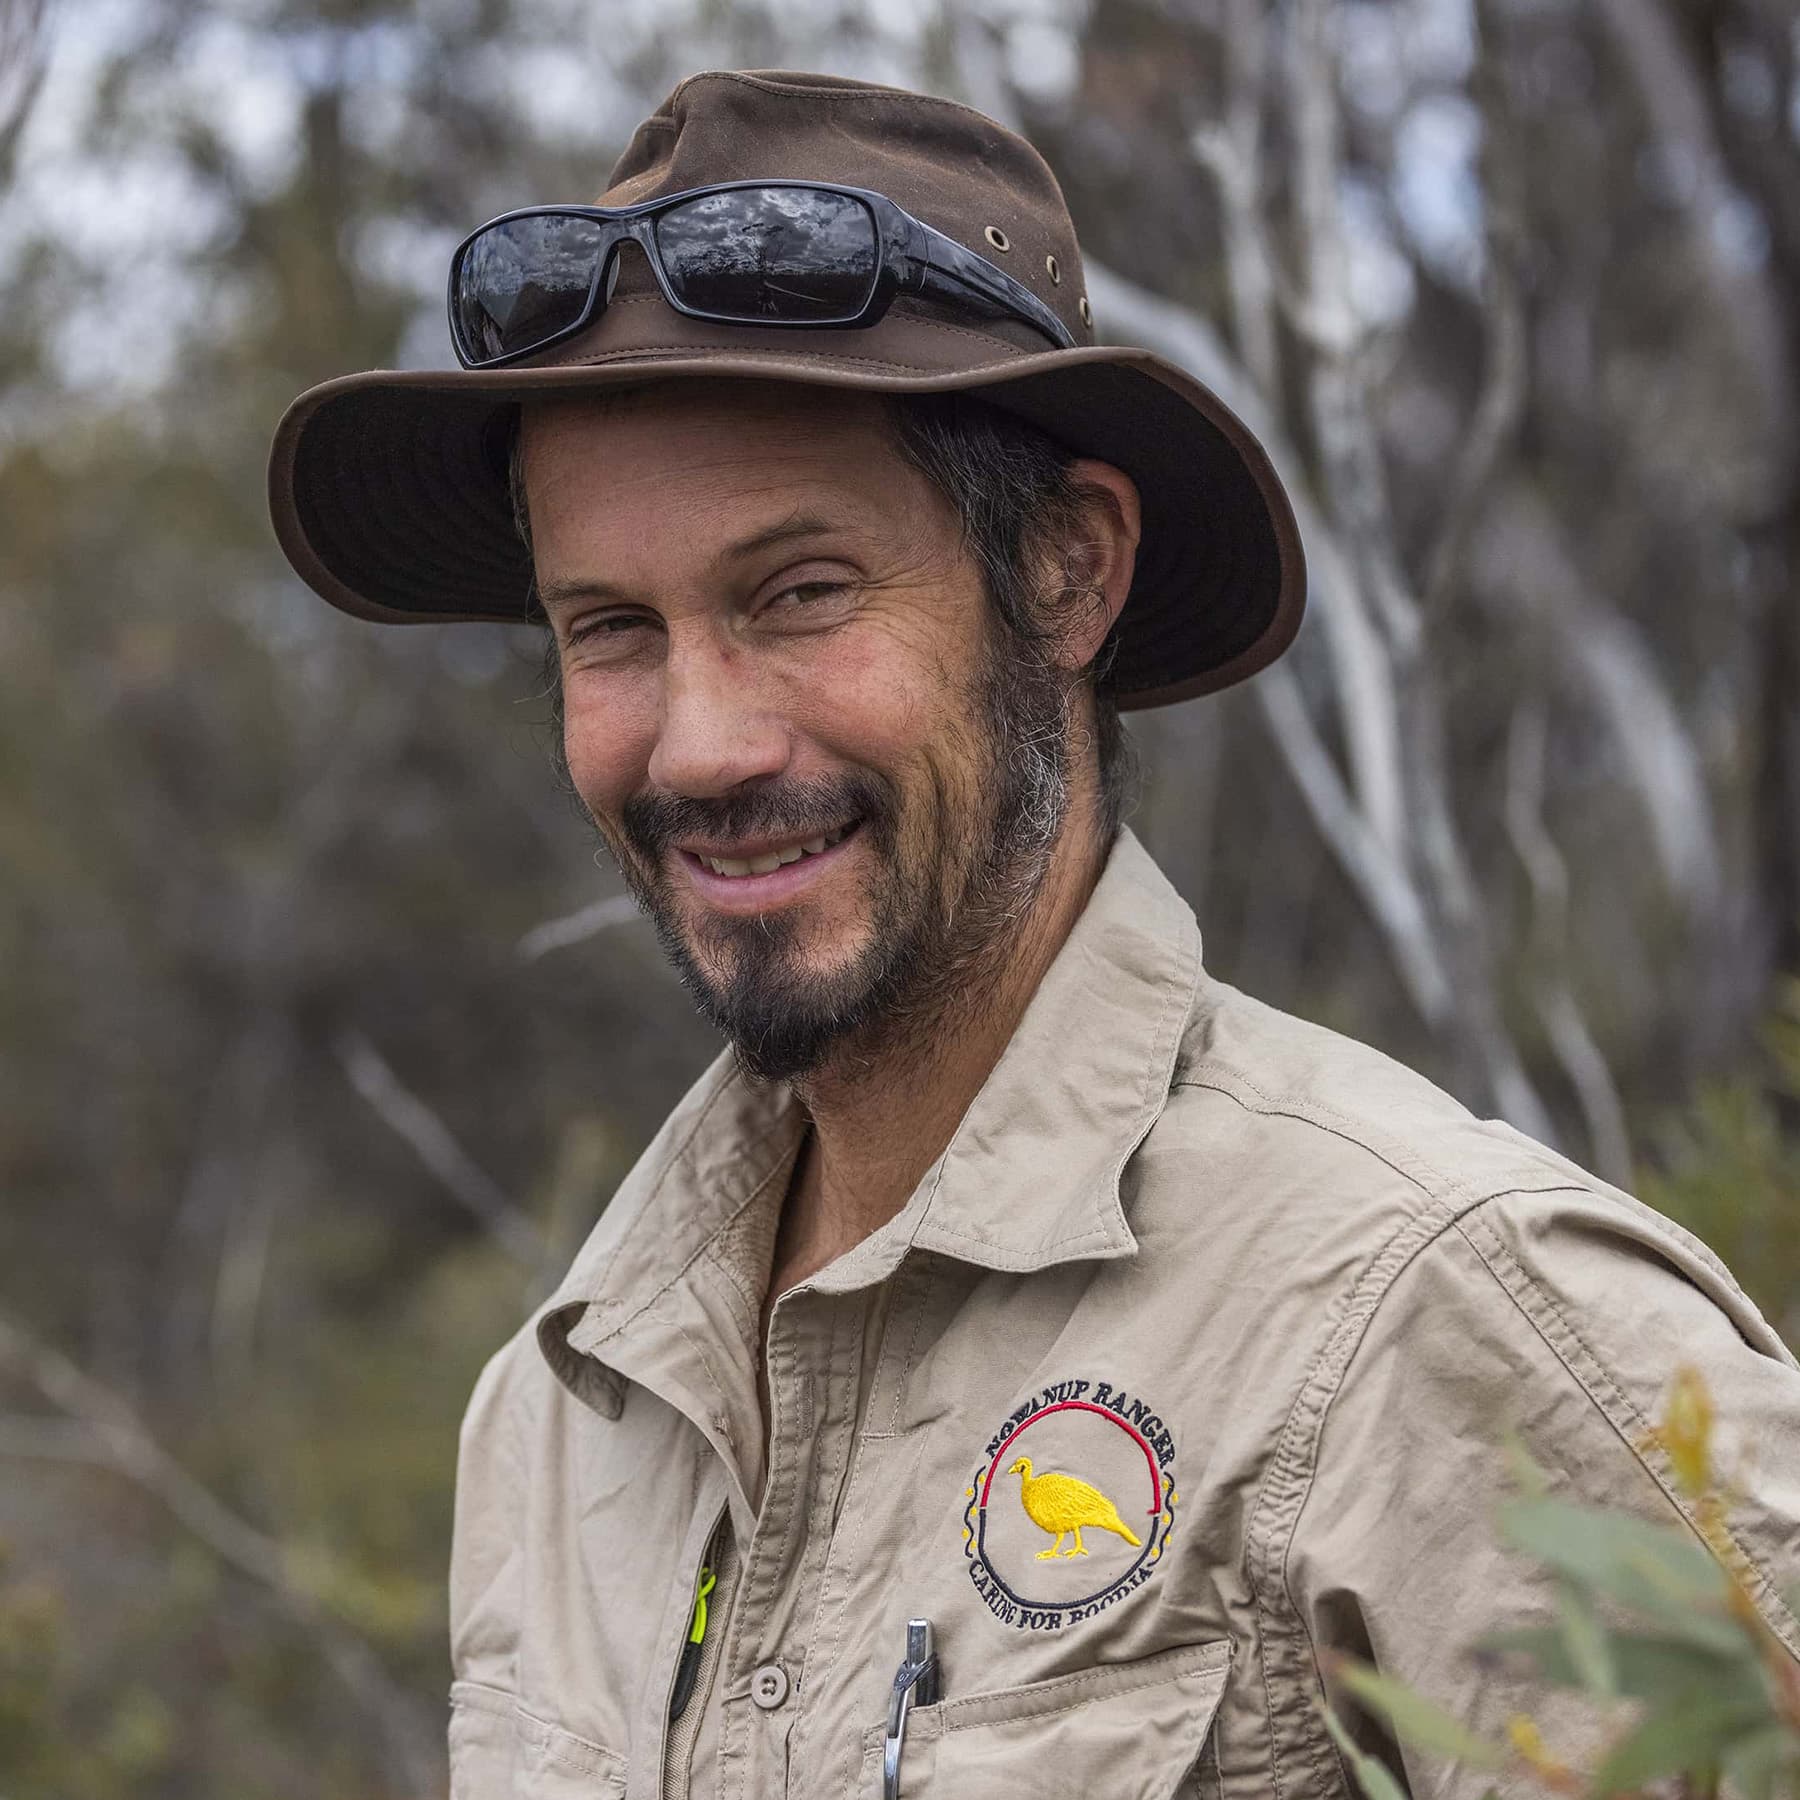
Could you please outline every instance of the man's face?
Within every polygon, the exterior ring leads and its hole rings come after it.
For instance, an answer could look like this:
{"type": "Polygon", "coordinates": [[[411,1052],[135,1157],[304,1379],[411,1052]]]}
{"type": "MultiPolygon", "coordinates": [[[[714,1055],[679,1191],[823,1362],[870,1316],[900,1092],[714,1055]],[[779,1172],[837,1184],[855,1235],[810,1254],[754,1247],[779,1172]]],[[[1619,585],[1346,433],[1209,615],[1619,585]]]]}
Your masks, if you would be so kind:
{"type": "Polygon", "coordinates": [[[525,476],[540,594],[560,648],[568,768],[578,792],[692,992],[754,1072],[779,1079],[808,1073],[851,1047],[865,1054],[941,1021],[955,998],[974,993],[1020,924],[1045,870],[1065,810],[1065,682],[1004,649],[951,506],[897,451],[875,400],[771,385],[674,384],[608,402],[555,402],[528,409],[524,430],[525,476]]]}

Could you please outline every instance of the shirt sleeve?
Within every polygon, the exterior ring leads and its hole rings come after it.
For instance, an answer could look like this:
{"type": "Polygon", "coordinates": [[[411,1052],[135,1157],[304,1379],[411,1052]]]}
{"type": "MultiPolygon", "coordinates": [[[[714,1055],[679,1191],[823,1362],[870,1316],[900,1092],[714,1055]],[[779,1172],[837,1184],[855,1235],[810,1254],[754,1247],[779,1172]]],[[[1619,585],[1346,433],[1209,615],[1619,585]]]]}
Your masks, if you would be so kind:
{"type": "Polygon", "coordinates": [[[519,1337],[500,1350],[484,1368],[467,1407],[460,1434],[449,1586],[449,1616],[453,1672],[457,1681],[510,1690],[520,1613],[518,1528],[525,1500],[520,1435],[529,1400],[519,1370],[535,1346],[519,1337]]]}
{"type": "MultiPolygon", "coordinates": [[[[1800,1658],[1800,1629],[1782,1596],[1800,1593],[1800,1368],[1716,1259],[1688,1234],[1622,1195],[1569,1190],[1492,1198],[1464,1214],[1413,1257],[1375,1309],[1328,1406],[1310,1488],[1296,1525],[1285,1574],[1289,1596],[1309,1634],[1315,1659],[1332,1648],[1369,1659],[1493,1739],[1521,1712],[1535,1720],[1551,1753],[1580,1763],[1605,1739],[1609,1722],[1580,1697],[1559,1694],[1465,1653],[1468,1644],[1494,1630],[1545,1619],[1555,1600],[1549,1580],[1499,1541],[1496,1507],[1509,1494],[1505,1442],[1515,1434],[1561,1498],[1691,1529],[1694,1522],[1666,1457],[1650,1437],[1679,1368],[1701,1374],[1717,1409],[1716,1458],[1734,1487],[1727,1522],[1747,1564],[1750,1590],[1773,1633],[1800,1658]]],[[[1493,1777],[1391,1743],[1344,1698],[1333,1697],[1357,1736],[1401,1773],[1413,1796],[1477,1800],[1493,1777]]]]}

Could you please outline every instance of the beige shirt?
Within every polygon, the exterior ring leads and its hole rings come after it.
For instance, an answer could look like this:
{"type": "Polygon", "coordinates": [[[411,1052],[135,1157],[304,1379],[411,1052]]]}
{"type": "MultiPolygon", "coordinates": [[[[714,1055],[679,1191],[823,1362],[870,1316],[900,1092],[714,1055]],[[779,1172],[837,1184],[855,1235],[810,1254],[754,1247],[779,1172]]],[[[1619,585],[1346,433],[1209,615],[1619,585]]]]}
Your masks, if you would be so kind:
{"type": "MultiPolygon", "coordinates": [[[[1577,1725],[1456,1650],[1545,1602],[1538,1579],[1495,1543],[1509,1429],[1569,1494],[1671,1523],[1683,1515],[1670,1467],[1645,1437],[1679,1362],[1698,1364],[1746,1464],[1734,1522],[1773,1631],[1800,1653],[1800,1630],[1773,1590],[1800,1586],[1800,1370],[1716,1258],[1669,1221],[1365,1047],[1257,1004],[1206,975],[1193,915],[1128,833],[986,1086],[900,1215],[780,1300],[769,1327],[767,1458],[756,1380],[757,1325],[782,1197],[805,1124],[784,1089],[753,1089],[722,1059],[684,1100],[611,1203],[559,1292],[484,1372],[464,1426],[452,1579],[455,1800],[880,1796],[882,1723],[909,1616],[934,1624],[943,1702],[913,1712],[901,1767],[905,1800],[1319,1796],[1354,1792],[1318,1714],[1323,1646],[1360,1651],[1482,1726],[1529,1706],[1553,1741],[1577,1725]],[[670,1702],[703,1565],[718,1570],[693,1698],[672,1728],[670,1702]]],[[[1476,1794],[1477,1780],[1406,1753],[1416,1794],[1476,1794]]]]}

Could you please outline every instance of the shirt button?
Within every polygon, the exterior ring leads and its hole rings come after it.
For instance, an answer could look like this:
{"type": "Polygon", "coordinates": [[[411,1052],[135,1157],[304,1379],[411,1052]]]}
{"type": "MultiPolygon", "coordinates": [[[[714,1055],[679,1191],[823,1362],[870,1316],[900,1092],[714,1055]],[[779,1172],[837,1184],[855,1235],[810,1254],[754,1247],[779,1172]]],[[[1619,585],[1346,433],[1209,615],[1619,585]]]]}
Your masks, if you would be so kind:
{"type": "Polygon", "coordinates": [[[772,1710],[782,1705],[790,1690],[789,1676],[778,1664],[767,1664],[758,1668],[751,1678],[750,1695],[755,1705],[764,1710],[772,1710]]]}

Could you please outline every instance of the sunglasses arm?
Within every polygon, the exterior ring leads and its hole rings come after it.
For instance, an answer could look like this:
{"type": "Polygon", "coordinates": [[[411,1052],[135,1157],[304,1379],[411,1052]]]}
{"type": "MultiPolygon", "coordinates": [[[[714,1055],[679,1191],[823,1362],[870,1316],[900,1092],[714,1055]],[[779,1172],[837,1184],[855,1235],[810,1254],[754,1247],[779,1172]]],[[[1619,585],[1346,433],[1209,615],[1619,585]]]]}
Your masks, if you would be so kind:
{"type": "Polygon", "coordinates": [[[961,244],[920,221],[909,221],[913,228],[907,246],[907,258],[913,277],[904,284],[903,291],[959,300],[973,293],[1005,315],[1031,321],[1060,348],[1074,348],[1077,341],[1055,313],[1025,286],[961,244]]]}

